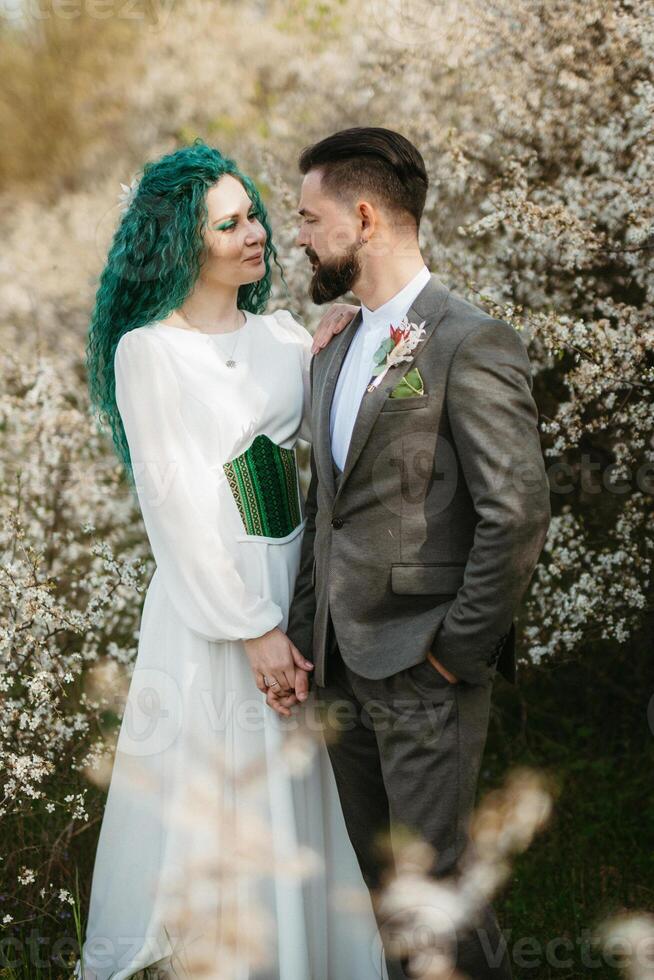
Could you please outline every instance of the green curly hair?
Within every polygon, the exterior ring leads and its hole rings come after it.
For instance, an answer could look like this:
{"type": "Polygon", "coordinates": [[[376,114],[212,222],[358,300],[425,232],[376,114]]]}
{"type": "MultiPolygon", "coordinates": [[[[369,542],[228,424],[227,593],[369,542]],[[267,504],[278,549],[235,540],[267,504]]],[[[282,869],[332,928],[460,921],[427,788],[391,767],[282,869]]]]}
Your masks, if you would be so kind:
{"type": "Polygon", "coordinates": [[[100,276],[86,343],[86,368],[92,410],[96,410],[99,426],[110,426],[114,447],[133,486],[134,478],[128,444],[115,397],[114,355],[119,339],[129,331],[166,317],[181,305],[193,290],[206,254],[202,233],[208,222],[207,191],[223,175],[230,174],[243,184],[267,236],[264,248],[265,274],[259,281],[243,285],[238,289],[238,307],[256,314],[264,310],[272,289],[272,263],[277,264],[284,282],[282,267],[278,260],[266,209],[253,181],[239,170],[235,162],[198,138],[190,145],[145,163],[136,191],[113,237],[106,264],[100,276]]]}

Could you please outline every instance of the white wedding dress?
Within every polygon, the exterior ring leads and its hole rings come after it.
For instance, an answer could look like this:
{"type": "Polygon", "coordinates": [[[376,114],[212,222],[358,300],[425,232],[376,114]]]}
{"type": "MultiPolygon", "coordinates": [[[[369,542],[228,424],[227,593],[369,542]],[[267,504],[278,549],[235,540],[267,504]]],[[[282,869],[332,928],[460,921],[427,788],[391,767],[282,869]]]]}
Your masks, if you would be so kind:
{"type": "Polygon", "coordinates": [[[147,967],[163,977],[209,976],[227,980],[375,980],[387,976],[371,902],[347,834],[328,754],[317,725],[313,689],[306,703],[295,708],[319,737],[309,765],[296,770],[299,755],[282,751],[298,737],[298,714],[283,719],[272,711],[257,687],[241,639],[285,627],[299,564],[304,518],[295,460],[295,440],[308,437],[310,334],[283,309],[272,315],[248,315],[238,334],[208,335],[156,322],[123,335],[115,354],[116,398],[128,440],[142,514],[156,565],[144,602],[136,662],[127,697],[95,861],[83,959],[86,980],[124,980],[147,967]],[[307,849],[314,855],[314,869],[300,877],[294,867],[307,849]]]}

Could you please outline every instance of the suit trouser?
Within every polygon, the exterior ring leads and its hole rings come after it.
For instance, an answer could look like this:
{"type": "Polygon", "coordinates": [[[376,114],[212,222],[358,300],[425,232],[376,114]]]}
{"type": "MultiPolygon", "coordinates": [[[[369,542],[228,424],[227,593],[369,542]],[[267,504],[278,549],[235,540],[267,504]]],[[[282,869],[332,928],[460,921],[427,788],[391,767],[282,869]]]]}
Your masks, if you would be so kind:
{"type": "MultiPolygon", "coordinates": [[[[325,684],[315,692],[348,833],[373,902],[382,941],[393,932],[393,922],[381,923],[375,899],[385,880],[385,874],[395,869],[392,846],[407,833],[419,835],[436,850],[428,873],[437,879],[460,871],[459,860],[469,842],[468,829],[488,727],[492,684],[451,683],[427,660],[382,679],[372,680],[355,673],[342,659],[330,619],[325,684]]],[[[452,954],[458,969],[474,980],[506,980],[511,977],[510,958],[492,906],[485,904],[474,926],[457,931],[452,954]]],[[[420,975],[408,973],[408,957],[402,954],[395,960],[387,950],[386,961],[391,980],[420,975]]]]}

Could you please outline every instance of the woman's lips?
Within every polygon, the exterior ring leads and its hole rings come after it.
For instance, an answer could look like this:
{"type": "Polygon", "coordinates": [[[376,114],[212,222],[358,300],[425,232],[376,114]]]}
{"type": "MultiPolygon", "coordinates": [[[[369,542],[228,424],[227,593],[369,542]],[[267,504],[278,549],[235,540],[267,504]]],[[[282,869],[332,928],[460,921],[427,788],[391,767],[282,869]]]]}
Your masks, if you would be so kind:
{"type": "Polygon", "coordinates": [[[263,256],[263,252],[261,252],[256,255],[248,258],[243,261],[247,262],[258,262],[262,260],[263,256]]]}

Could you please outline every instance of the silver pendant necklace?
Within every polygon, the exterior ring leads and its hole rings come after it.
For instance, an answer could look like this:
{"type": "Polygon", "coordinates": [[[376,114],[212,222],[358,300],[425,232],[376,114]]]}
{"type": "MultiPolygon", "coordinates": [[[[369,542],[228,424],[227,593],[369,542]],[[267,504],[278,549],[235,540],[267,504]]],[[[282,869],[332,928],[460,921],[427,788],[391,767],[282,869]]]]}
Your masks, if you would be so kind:
{"type": "Polygon", "coordinates": [[[241,334],[242,327],[236,331],[237,335],[236,340],[228,359],[225,363],[228,368],[234,368],[237,362],[234,359],[234,354],[240,338],[240,332],[241,334]]]}
{"type": "MultiPolygon", "coordinates": [[[[233,368],[237,366],[234,356],[240,337],[240,335],[247,321],[247,317],[245,317],[245,323],[234,331],[236,334],[236,340],[227,361],[225,363],[228,368],[233,368]]],[[[179,313],[191,329],[195,330],[208,336],[214,336],[219,334],[210,334],[209,332],[205,331],[191,323],[185,313],[179,308],[179,313]]],[[[240,314],[240,310],[236,311],[240,314]]]]}

